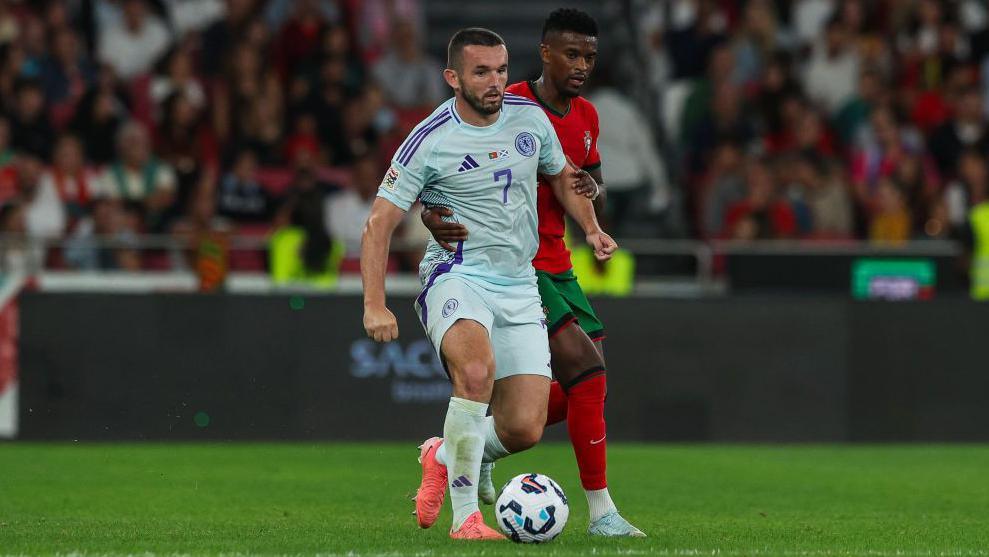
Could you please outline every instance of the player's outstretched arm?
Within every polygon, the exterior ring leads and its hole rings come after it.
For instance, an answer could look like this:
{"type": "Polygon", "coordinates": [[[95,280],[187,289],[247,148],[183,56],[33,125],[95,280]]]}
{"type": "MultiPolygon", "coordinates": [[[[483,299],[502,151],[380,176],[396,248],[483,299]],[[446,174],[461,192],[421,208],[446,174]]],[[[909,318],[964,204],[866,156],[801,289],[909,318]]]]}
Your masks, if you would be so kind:
{"type": "Polygon", "coordinates": [[[364,312],[363,323],[368,336],[377,342],[388,342],[397,338],[399,334],[396,317],[386,308],[385,297],[385,277],[391,237],[394,231],[405,215],[404,211],[385,199],[378,197],[374,202],[363,231],[361,251],[361,270],[364,298],[364,312]]]}
{"type": "Polygon", "coordinates": [[[594,249],[595,256],[598,260],[603,261],[610,259],[612,253],[617,249],[617,245],[613,239],[602,230],[597,220],[592,200],[576,192],[576,185],[588,175],[586,171],[579,170],[568,163],[560,174],[547,177],[557,199],[564,208],[568,215],[576,221],[584,231],[587,243],[594,249]]]}
{"type": "Polygon", "coordinates": [[[466,227],[462,224],[443,220],[443,217],[448,217],[454,214],[451,208],[441,206],[431,207],[424,205],[420,216],[423,223],[440,246],[448,251],[452,252],[456,251],[452,244],[453,242],[464,241],[468,240],[468,232],[466,227]]]}

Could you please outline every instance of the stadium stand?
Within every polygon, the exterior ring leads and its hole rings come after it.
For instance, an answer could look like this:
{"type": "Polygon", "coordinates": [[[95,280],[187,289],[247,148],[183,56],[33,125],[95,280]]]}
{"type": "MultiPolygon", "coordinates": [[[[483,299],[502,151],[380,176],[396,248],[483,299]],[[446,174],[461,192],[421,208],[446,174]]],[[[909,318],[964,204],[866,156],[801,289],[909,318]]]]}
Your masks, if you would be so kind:
{"type": "MultiPolygon", "coordinates": [[[[513,57],[513,80],[533,77],[538,70],[535,24],[551,6],[538,2],[503,2],[465,16],[455,2],[404,0],[96,0],[0,1],[0,196],[5,268],[32,263],[51,269],[185,269],[191,261],[168,247],[169,242],[195,242],[206,231],[224,229],[237,249],[225,260],[232,270],[265,271],[270,233],[285,225],[307,228],[326,257],[341,231],[327,208],[368,204],[367,196],[353,196],[351,176],[355,163],[380,173],[401,139],[447,92],[439,76],[447,31],[479,21],[505,32],[513,57]],[[319,205],[310,216],[294,210],[302,194],[319,205]],[[48,249],[21,246],[40,238],[48,249]],[[95,247],[109,237],[119,245],[95,247]]],[[[969,214],[987,198],[989,128],[986,124],[989,17],[983,2],[919,0],[672,0],[668,2],[579,3],[602,20],[602,59],[588,95],[617,119],[644,123],[633,140],[652,161],[622,163],[622,175],[609,223],[623,238],[748,242],[780,240],[901,246],[920,240],[943,240],[962,247],[973,243],[969,214]]],[[[628,153],[620,134],[604,134],[602,150],[628,153]]],[[[357,269],[351,232],[342,262],[344,273],[357,269]]],[[[395,255],[394,270],[413,270],[414,250],[395,255]]],[[[405,228],[410,245],[423,241],[423,232],[413,218],[405,228]]],[[[650,244],[640,252],[668,254],[684,251],[672,244],[650,244]]],[[[703,247],[692,248],[699,263],[703,247]]]]}

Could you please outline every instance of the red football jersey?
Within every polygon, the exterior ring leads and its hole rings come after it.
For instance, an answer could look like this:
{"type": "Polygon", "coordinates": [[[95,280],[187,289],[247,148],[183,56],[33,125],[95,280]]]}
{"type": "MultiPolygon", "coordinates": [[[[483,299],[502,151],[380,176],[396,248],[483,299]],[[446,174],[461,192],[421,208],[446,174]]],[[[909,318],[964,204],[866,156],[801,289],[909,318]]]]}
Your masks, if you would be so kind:
{"type": "MultiPolygon", "coordinates": [[[[564,114],[559,113],[545,104],[537,95],[531,82],[520,82],[507,87],[506,92],[532,99],[541,105],[556,131],[564,152],[577,166],[586,170],[593,170],[601,165],[597,145],[599,126],[598,116],[593,104],[581,97],[572,98],[570,109],[564,114]]],[[[533,264],[536,269],[554,274],[564,272],[572,268],[570,253],[564,242],[565,226],[565,211],[555,197],[549,184],[540,178],[537,191],[537,200],[539,245],[533,264]]]]}

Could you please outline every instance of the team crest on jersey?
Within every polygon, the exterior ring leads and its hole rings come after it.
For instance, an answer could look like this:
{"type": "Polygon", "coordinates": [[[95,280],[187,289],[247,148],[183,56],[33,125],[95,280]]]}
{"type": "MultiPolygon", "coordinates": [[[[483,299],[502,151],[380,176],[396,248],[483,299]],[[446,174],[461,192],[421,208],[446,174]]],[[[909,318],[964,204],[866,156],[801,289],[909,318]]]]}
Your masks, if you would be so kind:
{"type": "Polygon", "coordinates": [[[508,158],[510,153],[507,149],[499,149],[501,150],[489,152],[488,155],[489,160],[499,160],[503,159],[508,158]]]}
{"type": "Polygon", "coordinates": [[[380,186],[390,191],[394,192],[396,189],[396,184],[400,177],[400,171],[393,165],[391,165],[388,170],[380,186]]]}
{"type": "Polygon", "coordinates": [[[590,131],[585,131],[584,134],[585,156],[588,156],[589,154],[593,139],[592,140],[592,135],[590,131]]]}
{"type": "Polygon", "coordinates": [[[443,317],[446,318],[453,314],[459,306],[459,303],[456,299],[452,298],[446,301],[443,307],[442,312],[443,317]]]}
{"type": "Polygon", "coordinates": [[[534,155],[536,150],[536,142],[533,136],[528,132],[522,132],[516,137],[515,146],[519,153],[526,157],[530,157],[534,155]]]}

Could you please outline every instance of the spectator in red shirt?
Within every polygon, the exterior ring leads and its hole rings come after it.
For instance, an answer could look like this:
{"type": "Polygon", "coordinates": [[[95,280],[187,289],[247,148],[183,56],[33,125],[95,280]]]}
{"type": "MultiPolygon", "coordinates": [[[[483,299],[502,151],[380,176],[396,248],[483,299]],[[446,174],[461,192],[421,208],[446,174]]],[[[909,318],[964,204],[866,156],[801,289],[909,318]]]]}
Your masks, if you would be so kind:
{"type": "Polygon", "coordinates": [[[754,159],[748,162],[746,170],[746,198],[729,207],[726,215],[723,235],[730,238],[740,240],[771,239],[785,239],[793,236],[796,231],[796,219],[792,208],[784,201],[778,198],[775,175],[768,161],[761,159],[754,159]]]}
{"type": "Polygon", "coordinates": [[[9,120],[0,113],[0,204],[16,194],[17,188],[17,170],[14,164],[15,160],[15,155],[10,146],[10,129],[9,120]]]}
{"type": "Polygon", "coordinates": [[[764,141],[767,154],[775,155],[782,154],[793,151],[812,151],[821,156],[830,157],[835,155],[834,137],[820,113],[807,103],[802,97],[792,96],[784,99],[781,109],[783,127],[776,133],[772,133],[765,136],[764,141]]]}
{"type": "Polygon", "coordinates": [[[98,182],[97,177],[93,172],[86,168],[81,143],[77,137],[67,134],[60,137],[55,146],[52,166],[40,179],[45,188],[50,184],[55,190],[66,207],[70,223],[88,213],[90,205],[97,193],[98,182]]]}
{"type": "Polygon", "coordinates": [[[320,3],[316,0],[297,0],[294,4],[294,10],[291,18],[283,26],[275,45],[275,56],[277,69],[284,82],[293,76],[302,64],[315,57],[318,53],[323,32],[327,25],[320,7],[320,3]]]}
{"type": "MultiPolygon", "coordinates": [[[[868,206],[875,195],[879,180],[892,175],[903,158],[922,154],[922,139],[915,130],[901,126],[893,111],[888,107],[877,107],[871,116],[870,125],[865,131],[864,138],[853,152],[851,159],[851,174],[856,200],[861,205],[868,206]]],[[[926,159],[922,159],[922,169],[929,182],[937,184],[937,172],[926,159]]]]}
{"type": "Polygon", "coordinates": [[[316,119],[311,113],[303,112],[295,116],[293,130],[286,138],[284,144],[284,153],[283,158],[287,161],[293,161],[297,160],[301,151],[307,151],[309,155],[324,160],[325,158],[320,151],[320,146],[317,131],[317,124],[316,119]]]}

